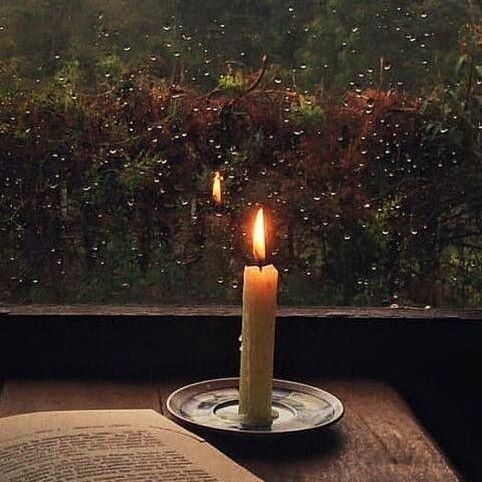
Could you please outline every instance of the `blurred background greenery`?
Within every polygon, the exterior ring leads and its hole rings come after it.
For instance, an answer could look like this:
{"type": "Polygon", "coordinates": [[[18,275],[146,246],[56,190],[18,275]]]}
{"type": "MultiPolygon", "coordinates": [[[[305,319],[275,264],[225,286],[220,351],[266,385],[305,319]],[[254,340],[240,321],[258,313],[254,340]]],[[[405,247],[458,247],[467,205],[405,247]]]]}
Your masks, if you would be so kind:
{"type": "Polygon", "coordinates": [[[2,0],[0,10],[0,302],[177,303],[236,303],[241,298],[243,265],[249,261],[249,222],[257,202],[267,207],[270,228],[270,260],[281,270],[281,303],[298,304],[481,307],[482,267],[481,209],[482,57],[481,5],[473,0],[291,0],[2,0]],[[224,178],[224,205],[217,209],[210,196],[213,173],[218,169],[224,178]]]}

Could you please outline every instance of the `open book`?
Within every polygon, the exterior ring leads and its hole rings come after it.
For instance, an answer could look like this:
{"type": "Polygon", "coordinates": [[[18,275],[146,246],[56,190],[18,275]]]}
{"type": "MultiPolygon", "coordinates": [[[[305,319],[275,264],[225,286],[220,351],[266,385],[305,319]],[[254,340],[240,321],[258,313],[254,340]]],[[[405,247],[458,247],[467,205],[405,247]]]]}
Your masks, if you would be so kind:
{"type": "Polygon", "coordinates": [[[14,416],[0,419],[0,482],[102,482],[106,481],[151,482],[163,481],[174,482],[261,482],[258,478],[232,461],[201,438],[185,430],[152,410],[91,410],[93,411],[43,412],[14,416]]]}

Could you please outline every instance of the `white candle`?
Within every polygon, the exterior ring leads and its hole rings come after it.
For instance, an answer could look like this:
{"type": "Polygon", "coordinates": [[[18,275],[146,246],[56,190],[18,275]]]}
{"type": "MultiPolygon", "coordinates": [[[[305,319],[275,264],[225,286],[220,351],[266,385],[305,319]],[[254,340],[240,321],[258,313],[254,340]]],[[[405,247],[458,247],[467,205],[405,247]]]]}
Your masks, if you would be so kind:
{"type": "Polygon", "coordinates": [[[259,266],[246,266],[244,272],[242,343],[240,381],[239,390],[240,394],[239,415],[243,424],[247,426],[269,426],[272,421],[272,386],[276,307],[278,272],[273,265],[262,266],[266,259],[265,252],[265,232],[263,211],[261,208],[257,214],[253,234],[253,255],[259,266]]]}

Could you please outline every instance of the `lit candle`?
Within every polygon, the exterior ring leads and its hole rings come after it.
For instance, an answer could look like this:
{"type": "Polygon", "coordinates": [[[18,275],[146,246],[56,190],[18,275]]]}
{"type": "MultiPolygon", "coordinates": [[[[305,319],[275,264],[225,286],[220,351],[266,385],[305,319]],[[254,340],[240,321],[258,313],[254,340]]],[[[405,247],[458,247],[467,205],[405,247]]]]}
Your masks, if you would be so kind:
{"type": "Polygon", "coordinates": [[[216,170],[213,183],[213,200],[216,205],[221,205],[222,201],[221,176],[218,170],[217,172],[216,170]]]}
{"type": "Polygon", "coordinates": [[[258,266],[245,266],[244,275],[243,303],[242,345],[239,394],[240,392],[239,413],[242,424],[252,427],[261,426],[269,426],[273,421],[272,408],[272,386],[276,307],[278,272],[273,265],[263,265],[266,259],[265,234],[264,214],[262,208],[257,212],[253,233],[253,255],[258,266]]]}

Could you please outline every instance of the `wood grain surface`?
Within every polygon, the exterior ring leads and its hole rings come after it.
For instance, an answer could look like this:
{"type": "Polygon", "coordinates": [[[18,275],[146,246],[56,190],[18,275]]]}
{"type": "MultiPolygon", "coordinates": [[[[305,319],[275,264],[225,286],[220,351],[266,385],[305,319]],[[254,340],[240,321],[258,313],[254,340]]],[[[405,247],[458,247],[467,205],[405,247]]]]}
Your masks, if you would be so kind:
{"type": "MultiPolygon", "coordinates": [[[[346,414],[341,423],[325,431],[307,436],[266,441],[260,440],[254,441],[206,436],[215,446],[268,482],[460,482],[461,480],[433,442],[417,421],[406,404],[392,387],[381,382],[367,380],[325,381],[317,379],[308,381],[312,384],[328,390],[340,397],[345,404],[346,414]]],[[[0,393],[0,416],[43,410],[150,408],[165,413],[165,401],[172,390],[195,380],[185,379],[153,382],[48,380],[6,380],[0,393]]]]}
{"type": "MultiPolygon", "coordinates": [[[[213,317],[236,317],[241,316],[241,306],[202,305],[198,306],[154,305],[124,305],[120,306],[108,305],[32,305],[8,305],[0,307],[0,314],[16,316],[100,316],[104,317],[115,316],[136,316],[213,317]]],[[[456,309],[427,309],[418,307],[402,306],[397,308],[381,307],[360,308],[352,307],[282,307],[277,310],[277,318],[293,317],[326,319],[327,318],[338,318],[360,320],[367,319],[374,320],[378,319],[383,320],[391,319],[434,320],[438,319],[443,320],[451,319],[456,320],[482,320],[482,310],[456,309]]]]}

